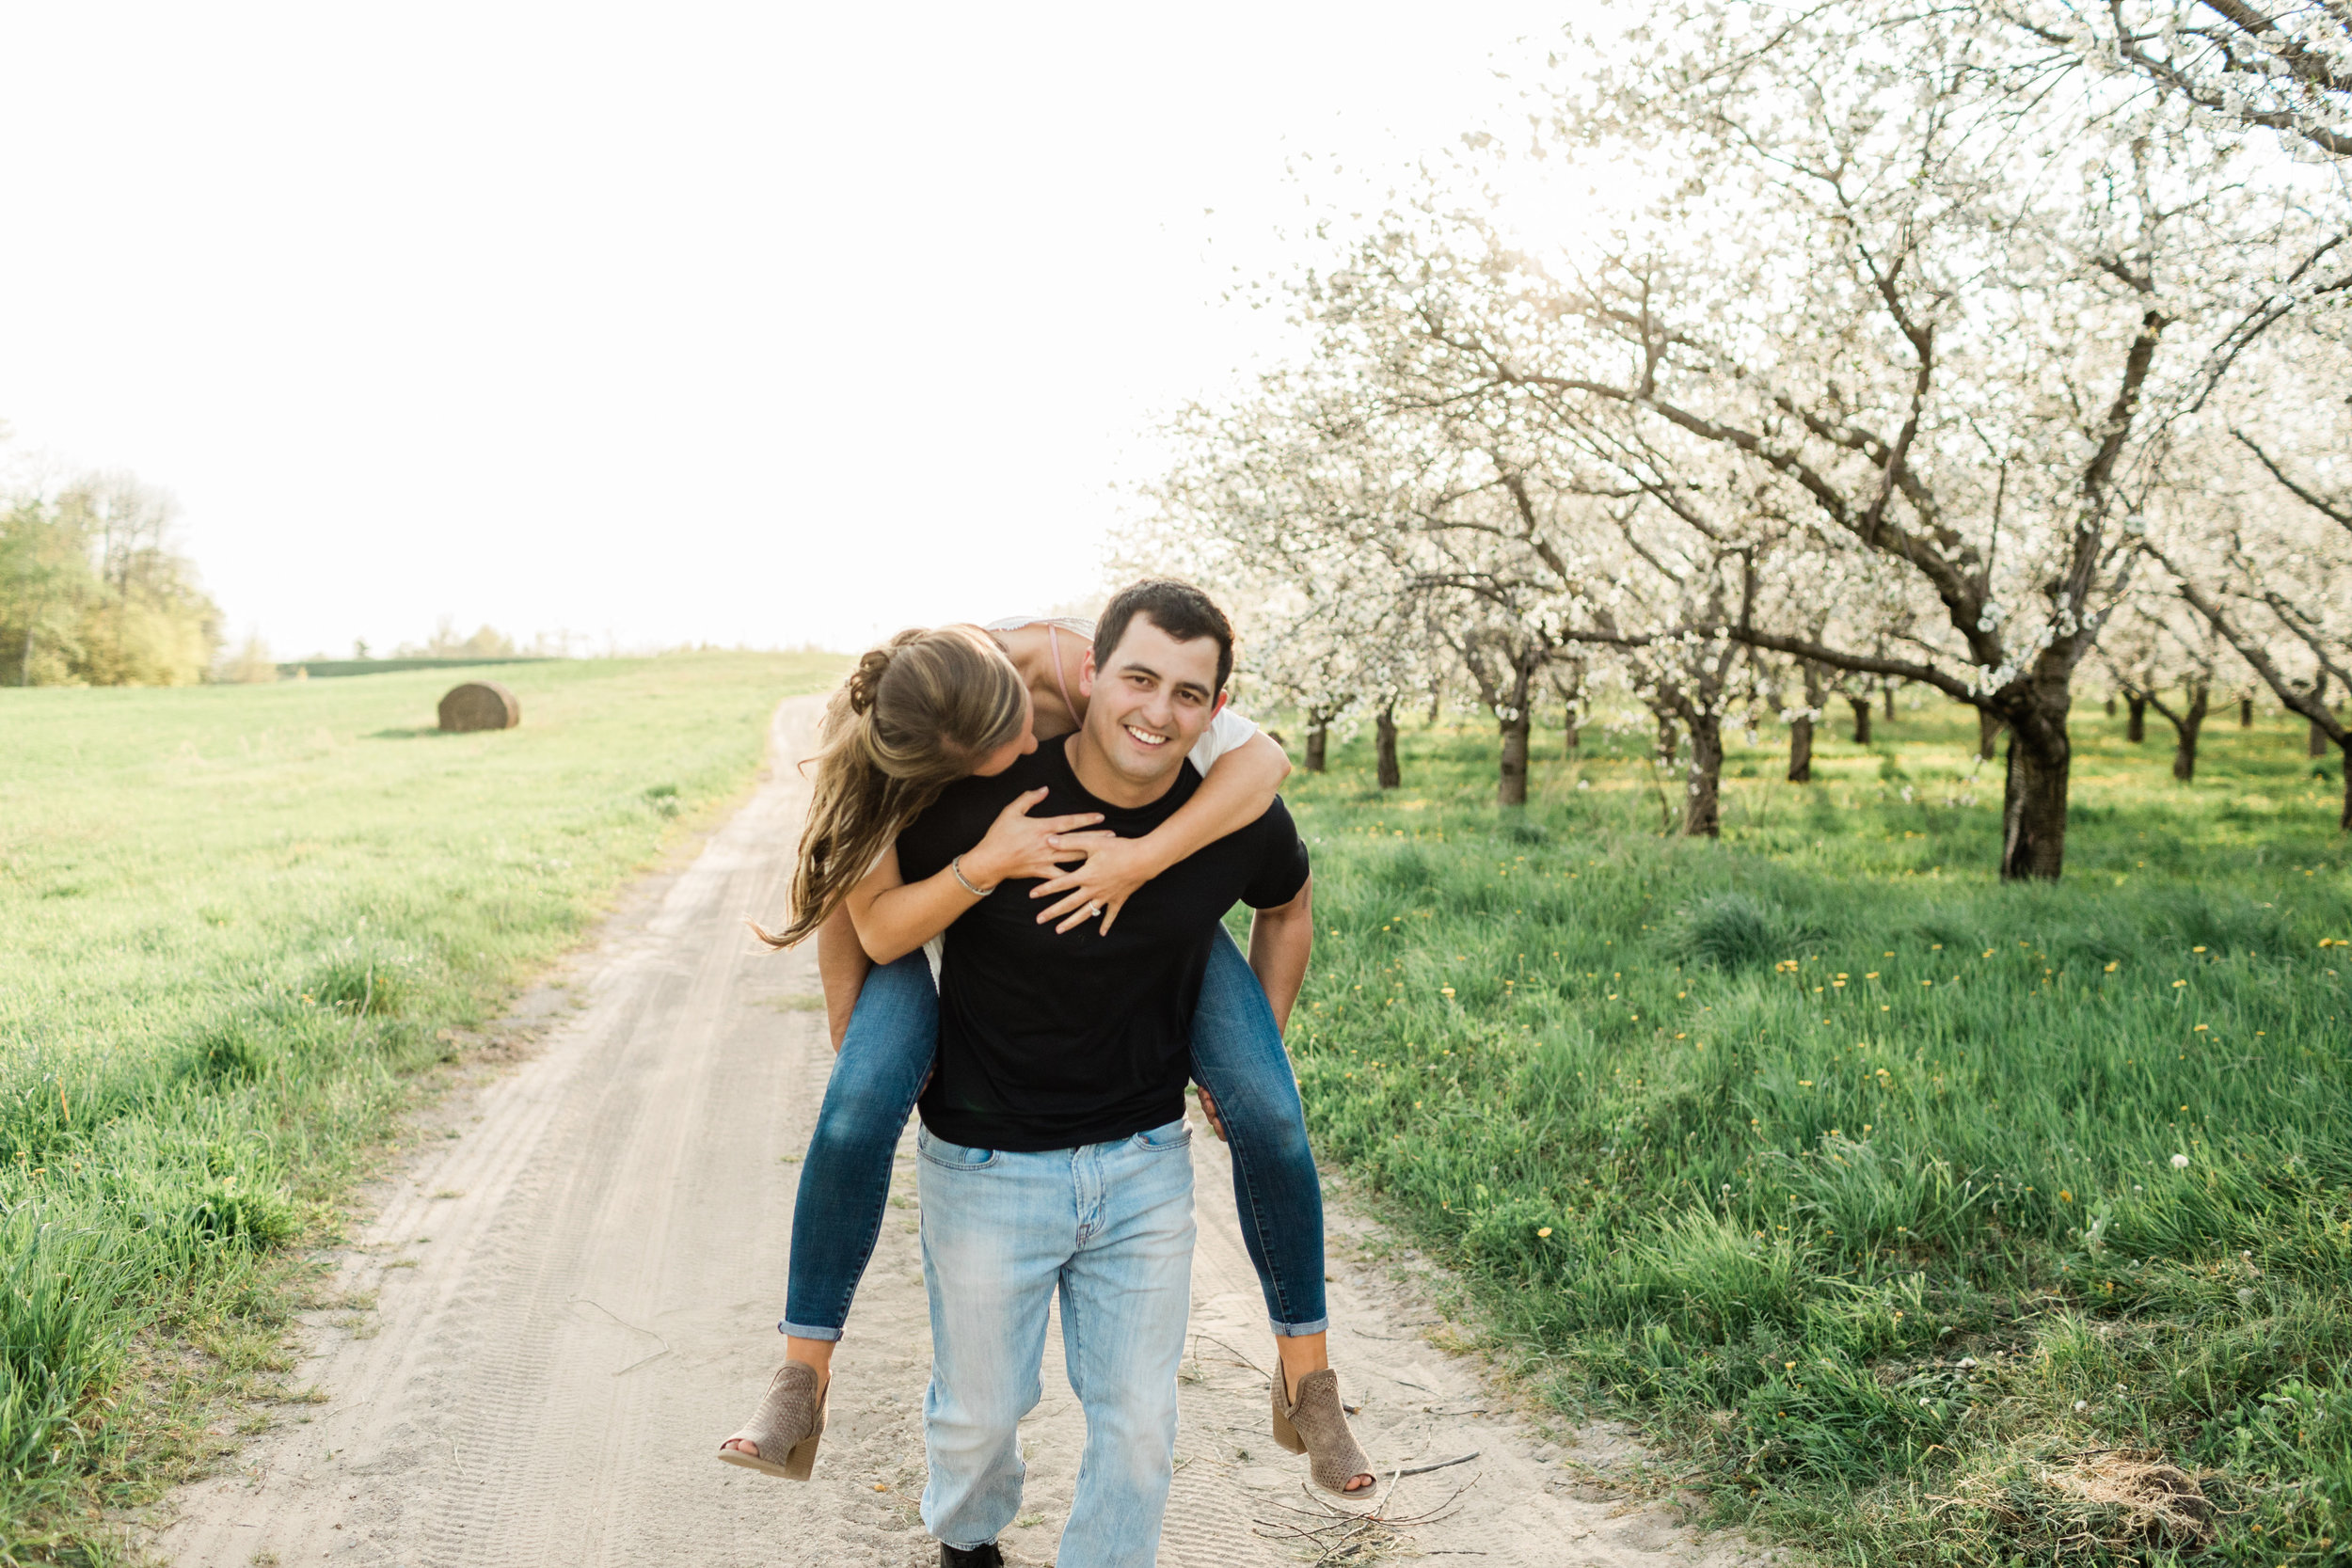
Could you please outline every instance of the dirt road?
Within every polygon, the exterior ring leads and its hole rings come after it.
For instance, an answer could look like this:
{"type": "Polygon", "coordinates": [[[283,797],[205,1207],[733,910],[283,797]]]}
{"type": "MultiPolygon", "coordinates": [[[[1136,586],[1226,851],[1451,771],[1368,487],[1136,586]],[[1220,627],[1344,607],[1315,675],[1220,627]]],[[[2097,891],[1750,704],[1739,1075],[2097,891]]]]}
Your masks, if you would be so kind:
{"type": "MultiPolygon", "coordinates": [[[[761,953],[740,922],[779,916],[805,786],[780,766],[685,871],[642,886],[594,943],[523,1001],[510,1028],[538,1033],[537,1053],[432,1112],[420,1152],[373,1196],[373,1212],[340,1262],[336,1292],[347,1305],[310,1315],[297,1383],[316,1388],[322,1402],[274,1406],[277,1423],[219,1475],[178,1493],[155,1544],[175,1564],[628,1565],[919,1564],[936,1560],[914,1513],[923,1478],[919,1411],[930,1362],[908,1140],[882,1242],[836,1362],[831,1420],[813,1483],[785,1483],[713,1459],[774,1366],[797,1164],[830,1069],[810,955],[761,953]]],[[[1557,1451],[1491,1399],[1472,1366],[1424,1340],[1438,1317],[1389,1266],[1352,1261],[1371,1227],[1335,1209],[1332,1348],[1368,1449],[1386,1466],[1479,1454],[1475,1461],[1396,1482],[1386,1512],[1416,1515],[1455,1498],[1451,1517],[1389,1532],[1397,1552],[1478,1554],[1488,1565],[1725,1565],[1745,1560],[1733,1542],[1696,1547],[1661,1513],[1618,1506],[1579,1482],[1578,1460],[1607,1458],[1592,1445],[1557,1451]]],[[[1221,1148],[1196,1137],[1200,1229],[1177,1479],[1160,1560],[1181,1568],[1243,1568],[1315,1560],[1298,1529],[1335,1544],[1354,1519],[1332,1520],[1300,1490],[1306,1465],[1269,1441],[1263,1377],[1272,1349],[1237,1228],[1221,1148]]],[[[1026,1425],[1029,1503],[1004,1543],[1012,1562],[1049,1564],[1074,1476],[1082,1424],[1055,1345],[1048,1347],[1044,1401],[1026,1425]]],[[[803,698],[779,710],[773,757],[805,756],[818,702],[803,698]]]]}

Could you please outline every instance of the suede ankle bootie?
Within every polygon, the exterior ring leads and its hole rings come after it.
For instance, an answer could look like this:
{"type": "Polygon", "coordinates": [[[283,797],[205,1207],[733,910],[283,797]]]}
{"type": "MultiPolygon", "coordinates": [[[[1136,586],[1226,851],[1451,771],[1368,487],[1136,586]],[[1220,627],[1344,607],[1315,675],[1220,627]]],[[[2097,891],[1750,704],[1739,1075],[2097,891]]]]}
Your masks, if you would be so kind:
{"type": "Polygon", "coordinates": [[[1285,1399],[1282,1375],[1279,1364],[1272,1386],[1272,1423],[1274,1439],[1289,1452],[1310,1454],[1312,1481],[1326,1490],[1347,1497],[1369,1497],[1372,1486],[1350,1492],[1347,1484],[1359,1475],[1371,1475],[1374,1465],[1353,1437],[1340,1396],[1336,1371],[1327,1368],[1306,1374],[1299,1382],[1295,1400],[1285,1399]]]}
{"type": "Polygon", "coordinates": [[[820,1387],[814,1368],[788,1361],[773,1377],[753,1418],[726,1441],[748,1440],[759,1449],[755,1456],[723,1447],[718,1455],[722,1461],[782,1478],[808,1481],[824,1425],[829,1387],[820,1387]]]}

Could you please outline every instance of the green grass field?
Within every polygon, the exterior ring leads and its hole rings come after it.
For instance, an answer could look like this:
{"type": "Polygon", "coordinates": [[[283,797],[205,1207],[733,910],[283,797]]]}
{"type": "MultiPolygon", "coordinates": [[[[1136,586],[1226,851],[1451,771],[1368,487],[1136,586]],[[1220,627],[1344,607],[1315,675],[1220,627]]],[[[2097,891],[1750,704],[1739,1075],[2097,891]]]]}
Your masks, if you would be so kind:
{"type": "Polygon", "coordinates": [[[285,1313],[301,1283],[283,1243],[330,1234],[349,1182],[376,1150],[450,1029],[479,1021],[517,982],[580,936],[618,883],[743,794],[764,752],[767,717],[783,695],[829,686],[844,661],[820,656],[693,655],[512,666],[494,673],[519,694],[525,722],[511,733],[443,736],[429,727],[449,671],[183,690],[0,690],[0,1561],[106,1560],[103,1510],[149,1496],[209,1446],[198,1419],[255,1377],[279,1370],[285,1313]]]}
{"type": "MultiPolygon", "coordinates": [[[[1634,738],[1592,732],[1573,761],[1549,736],[1526,813],[1491,808],[1492,738],[1448,728],[1408,735],[1406,790],[1375,791],[1360,740],[1290,792],[1317,852],[1322,940],[1293,1039],[1318,1140],[1461,1270],[1507,1358],[1564,1411],[1629,1413],[1719,1510],[1858,1563],[2172,1558],[2213,1530],[2209,1561],[2341,1561],[2352,1526],[2352,847],[2331,830],[2337,786],[2283,724],[2213,731],[2198,785],[2172,784],[2163,737],[2127,747],[2119,721],[2081,713],[2069,879],[2058,887],[1995,884],[1998,770],[1970,768],[1973,723],[1933,708],[1905,713],[1871,751],[1825,742],[1812,786],[1783,784],[1777,735],[1730,758],[1722,844],[1661,837],[1669,797],[1634,738]],[[2160,1453],[2202,1479],[2216,1516],[2136,1514],[2109,1498],[2120,1451],[2160,1453]]],[[[308,1279],[293,1242],[330,1236],[344,1195],[457,1029],[582,932],[616,884],[741,795],[778,697],[829,683],[840,661],[756,655],[511,668],[526,724],[505,735],[441,736],[426,728],[446,672],[183,691],[0,691],[0,1560],[109,1560],[105,1511],[146,1497],[215,1449],[221,1402],[280,1370],[286,1314],[308,1279]]]]}
{"type": "Polygon", "coordinates": [[[2172,784],[2168,733],[2126,746],[2121,721],[2080,708],[2067,879],[2058,886],[1997,884],[1999,766],[1972,773],[1973,720],[1938,706],[1882,725],[1876,749],[1825,743],[1809,787],[1783,783],[1785,731],[1729,758],[1721,844],[1660,837],[1665,800],[1639,737],[1591,732],[1574,762],[1552,732],[1524,814],[1492,808],[1493,740],[1482,731],[1408,733],[1405,790],[1381,795],[1360,738],[1289,793],[1317,856],[1318,950],[1292,1041],[1319,1148],[1379,1193],[1470,1282],[1504,1355],[1565,1412],[1631,1414],[1661,1444],[1673,1478],[1738,1517],[1853,1563],[2173,1560],[2213,1530],[2209,1562],[2341,1562],[2352,1552],[2352,845],[2332,830],[2339,785],[2282,721],[2210,730],[2200,782],[2172,784]],[[2202,1474],[2214,1518],[2132,1510],[2137,1452],[2202,1474]]]}

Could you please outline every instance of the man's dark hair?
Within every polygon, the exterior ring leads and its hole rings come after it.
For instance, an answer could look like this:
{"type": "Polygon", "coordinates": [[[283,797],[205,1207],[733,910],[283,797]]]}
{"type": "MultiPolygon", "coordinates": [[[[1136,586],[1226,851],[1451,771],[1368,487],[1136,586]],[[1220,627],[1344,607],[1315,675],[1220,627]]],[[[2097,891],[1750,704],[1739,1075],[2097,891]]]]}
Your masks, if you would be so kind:
{"type": "Polygon", "coordinates": [[[1203,636],[1215,639],[1218,645],[1216,679],[1211,697],[1222,689],[1233,665],[1233,632],[1228,617],[1200,589],[1175,579],[1147,578],[1133,584],[1114,596],[1098,621],[1093,645],[1097,669],[1104,668],[1136,616],[1142,615],[1175,641],[1187,642],[1203,636]]]}

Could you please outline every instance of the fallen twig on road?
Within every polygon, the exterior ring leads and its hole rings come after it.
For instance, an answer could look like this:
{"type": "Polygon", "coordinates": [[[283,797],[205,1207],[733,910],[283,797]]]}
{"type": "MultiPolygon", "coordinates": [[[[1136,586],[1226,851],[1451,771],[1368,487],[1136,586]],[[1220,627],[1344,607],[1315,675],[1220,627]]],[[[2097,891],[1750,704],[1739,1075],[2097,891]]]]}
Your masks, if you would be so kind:
{"type": "Polygon", "coordinates": [[[1475,1453],[1433,1465],[1394,1470],[1380,1500],[1370,1509],[1359,1513],[1302,1486],[1302,1491],[1315,1509],[1286,1508],[1286,1512],[1313,1522],[1304,1525],[1284,1519],[1253,1521],[1254,1532],[1264,1539],[1290,1540],[1318,1551],[1311,1563],[1321,1566],[1343,1560],[1360,1561],[1398,1543],[1400,1531],[1441,1521],[1458,1512],[1459,1499],[1478,1480],[1474,1476],[1432,1508],[1409,1514],[1389,1513],[1397,1482],[1405,1475],[1447,1467],[1476,1457],[1475,1453]]]}

